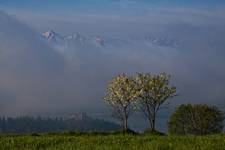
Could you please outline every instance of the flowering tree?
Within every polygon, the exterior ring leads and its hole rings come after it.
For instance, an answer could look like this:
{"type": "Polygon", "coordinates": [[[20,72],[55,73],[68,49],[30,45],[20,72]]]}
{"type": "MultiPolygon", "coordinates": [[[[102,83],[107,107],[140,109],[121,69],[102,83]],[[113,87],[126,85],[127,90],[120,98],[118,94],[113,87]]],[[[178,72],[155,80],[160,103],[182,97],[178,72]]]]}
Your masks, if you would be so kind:
{"type": "Polygon", "coordinates": [[[124,74],[120,74],[122,75],[119,75],[115,78],[109,83],[106,91],[106,95],[104,98],[105,102],[110,105],[113,109],[113,117],[114,117],[120,121],[122,122],[124,132],[127,132],[128,128],[128,119],[131,114],[136,110],[134,104],[138,95],[139,91],[137,89],[136,83],[134,79],[131,77],[124,74]]]}
{"type": "Polygon", "coordinates": [[[150,130],[153,131],[155,130],[155,126],[157,114],[160,108],[168,99],[173,97],[176,96],[176,87],[170,86],[169,83],[170,79],[170,75],[165,74],[167,73],[163,73],[156,75],[152,75],[148,73],[138,73],[135,78],[137,84],[137,88],[138,88],[140,92],[139,97],[139,101],[140,105],[139,106],[140,110],[147,118],[149,122],[150,126],[150,130]]]}

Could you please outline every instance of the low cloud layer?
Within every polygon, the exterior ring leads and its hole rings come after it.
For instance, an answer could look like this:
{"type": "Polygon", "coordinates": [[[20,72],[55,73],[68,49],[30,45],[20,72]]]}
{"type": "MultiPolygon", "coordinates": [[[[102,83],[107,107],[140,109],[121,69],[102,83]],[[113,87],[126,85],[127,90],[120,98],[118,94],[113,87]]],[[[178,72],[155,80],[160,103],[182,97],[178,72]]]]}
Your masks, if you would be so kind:
{"type": "Polygon", "coordinates": [[[102,113],[106,112],[106,108],[102,100],[107,82],[119,73],[123,72],[131,74],[138,72],[150,72],[155,73],[166,72],[172,75],[172,84],[178,87],[179,95],[176,99],[173,104],[189,102],[215,104],[223,109],[225,106],[225,96],[224,92],[225,88],[225,62],[224,58],[225,54],[225,22],[221,12],[197,11],[192,9],[182,10],[177,9],[173,10],[156,11],[152,14],[147,14],[143,16],[136,15],[131,18],[124,15],[109,15],[73,14],[69,17],[64,18],[61,16],[56,17],[51,15],[47,17],[41,14],[35,18],[23,13],[16,15],[22,22],[0,11],[0,114],[5,115],[42,114],[64,114],[78,111],[97,112],[102,113]],[[96,35],[119,39],[139,38],[149,36],[179,40],[179,47],[160,46],[144,47],[140,44],[127,45],[123,47],[99,48],[88,47],[84,48],[79,47],[65,48],[66,54],[59,51],[41,37],[41,32],[51,28],[63,35],[67,35],[78,31],[86,36],[91,36],[96,35]],[[68,55],[68,51],[75,52],[68,55]],[[48,19],[48,23],[43,21],[48,19]]]}
{"type": "Polygon", "coordinates": [[[55,87],[58,83],[57,82],[64,70],[63,60],[61,56],[54,51],[47,45],[41,41],[39,35],[26,25],[22,23],[2,12],[0,12],[0,96],[1,102],[0,107],[1,115],[6,115],[25,114],[31,112],[36,109],[41,109],[41,107],[45,108],[46,102],[51,102],[51,95],[53,95],[55,87]]]}

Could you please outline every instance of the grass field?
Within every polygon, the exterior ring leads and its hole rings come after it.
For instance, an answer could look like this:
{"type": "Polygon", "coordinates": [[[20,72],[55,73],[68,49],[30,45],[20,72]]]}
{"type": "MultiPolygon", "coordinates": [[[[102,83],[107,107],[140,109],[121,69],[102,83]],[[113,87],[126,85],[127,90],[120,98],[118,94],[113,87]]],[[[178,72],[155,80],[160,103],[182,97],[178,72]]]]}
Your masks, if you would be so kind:
{"type": "Polygon", "coordinates": [[[160,136],[138,135],[114,135],[92,134],[85,134],[87,135],[79,134],[44,134],[38,135],[35,134],[31,135],[0,135],[0,150],[225,150],[225,135],[198,136],[194,137],[194,136],[185,137],[177,136],[160,136]]]}

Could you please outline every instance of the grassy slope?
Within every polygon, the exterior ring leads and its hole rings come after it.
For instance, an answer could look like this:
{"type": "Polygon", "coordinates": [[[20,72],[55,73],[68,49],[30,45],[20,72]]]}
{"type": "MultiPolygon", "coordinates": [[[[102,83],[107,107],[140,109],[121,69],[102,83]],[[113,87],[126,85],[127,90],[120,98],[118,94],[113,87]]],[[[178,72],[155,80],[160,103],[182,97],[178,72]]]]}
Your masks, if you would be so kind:
{"type": "Polygon", "coordinates": [[[42,149],[49,150],[82,150],[110,150],[114,149],[119,150],[140,150],[144,149],[149,150],[158,150],[156,149],[165,150],[225,150],[225,135],[219,135],[191,137],[186,137],[164,136],[157,136],[137,135],[139,136],[129,135],[78,135],[74,136],[70,135],[65,135],[57,134],[55,135],[44,135],[38,136],[20,135],[18,136],[14,135],[8,136],[4,135],[0,136],[0,150],[37,150],[35,149],[42,150],[42,149]]]}

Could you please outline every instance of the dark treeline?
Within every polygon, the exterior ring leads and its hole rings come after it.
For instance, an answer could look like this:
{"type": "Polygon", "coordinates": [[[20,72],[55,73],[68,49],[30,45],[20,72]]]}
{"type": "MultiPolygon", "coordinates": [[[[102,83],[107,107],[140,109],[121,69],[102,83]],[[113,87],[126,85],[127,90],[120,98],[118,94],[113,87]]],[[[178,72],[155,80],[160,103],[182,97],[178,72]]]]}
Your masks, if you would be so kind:
{"type": "Polygon", "coordinates": [[[44,132],[50,132],[71,131],[85,131],[83,132],[90,131],[103,131],[101,132],[107,131],[111,131],[119,128],[120,126],[114,123],[109,122],[102,120],[96,119],[90,118],[92,117],[87,117],[84,119],[76,119],[72,118],[68,119],[56,118],[49,118],[35,117],[31,117],[25,116],[27,117],[18,117],[14,118],[10,117],[6,118],[0,118],[0,132],[3,133],[28,133],[39,132],[37,133],[44,132]]]}

